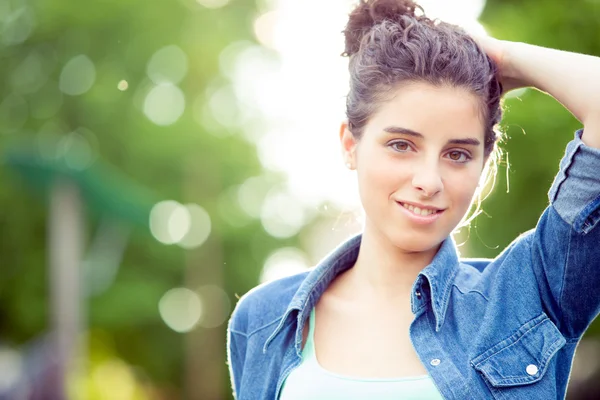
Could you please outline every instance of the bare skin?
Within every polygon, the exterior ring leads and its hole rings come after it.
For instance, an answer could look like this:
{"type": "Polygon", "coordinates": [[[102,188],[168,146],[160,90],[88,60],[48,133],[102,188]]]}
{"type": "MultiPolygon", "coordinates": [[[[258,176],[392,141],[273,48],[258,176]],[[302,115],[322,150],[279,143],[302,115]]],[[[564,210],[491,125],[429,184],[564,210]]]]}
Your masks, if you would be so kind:
{"type": "MultiPolygon", "coordinates": [[[[408,301],[397,304],[383,304],[379,302],[367,303],[345,298],[343,286],[345,277],[343,273],[330,287],[321,298],[316,307],[316,323],[314,339],[315,350],[318,362],[321,367],[333,373],[358,378],[395,378],[424,375],[428,373],[414,350],[408,334],[413,315],[408,301]]],[[[308,335],[309,325],[308,320],[304,330],[304,344],[308,335]]],[[[410,298],[406,292],[403,298],[410,298]]]]}

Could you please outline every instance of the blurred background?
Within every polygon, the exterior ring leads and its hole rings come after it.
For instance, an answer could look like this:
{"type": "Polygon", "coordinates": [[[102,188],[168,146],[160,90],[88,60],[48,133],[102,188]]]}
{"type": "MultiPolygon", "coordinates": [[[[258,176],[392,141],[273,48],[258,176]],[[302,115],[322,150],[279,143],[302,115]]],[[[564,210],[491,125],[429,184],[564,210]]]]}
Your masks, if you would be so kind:
{"type": "MultiPolygon", "coordinates": [[[[0,399],[108,399],[115,400],[170,399],[232,399],[225,354],[226,322],[238,298],[257,284],[313,267],[332,248],[361,229],[361,214],[353,173],[344,168],[337,140],[347,89],[347,59],[342,58],[344,25],[352,0],[180,0],[160,1],[122,0],[0,0],[0,399]]],[[[493,192],[483,204],[484,212],[456,236],[463,256],[494,257],[519,234],[533,227],[547,203],[547,193],[567,142],[580,124],[551,97],[526,89],[506,98],[504,157],[493,192]]],[[[501,0],[420,1],[427,14],[497,37],[600,56],[600,2],[596,0],[501,0]]],[[[600,326],[592,325],[578,349],[568,393],[569,400],[599,398],[600,326]]]]}

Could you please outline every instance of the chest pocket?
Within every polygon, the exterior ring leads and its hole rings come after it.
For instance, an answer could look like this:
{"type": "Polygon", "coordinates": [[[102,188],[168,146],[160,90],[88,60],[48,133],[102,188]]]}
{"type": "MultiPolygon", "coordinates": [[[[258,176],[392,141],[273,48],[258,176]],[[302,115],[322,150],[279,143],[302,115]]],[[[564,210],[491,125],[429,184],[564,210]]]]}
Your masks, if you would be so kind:
{"type": "Polygon", "coordinates": [[[483,375],[490,385],[496,388],[505,388],[531,384],[540,381],[546,372],[554,355],[565,345],[566,341],[558,329],[546,314],[542,314],[524,325],[512,336],[495,345],[471,361],[471,365],[483,375]]]}

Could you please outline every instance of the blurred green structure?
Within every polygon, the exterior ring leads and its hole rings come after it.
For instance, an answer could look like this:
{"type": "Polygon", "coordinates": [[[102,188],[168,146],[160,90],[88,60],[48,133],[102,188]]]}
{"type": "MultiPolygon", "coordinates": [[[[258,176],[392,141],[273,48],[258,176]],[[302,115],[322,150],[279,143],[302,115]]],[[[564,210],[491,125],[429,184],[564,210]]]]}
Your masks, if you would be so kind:
{"type": "Polygon", "coordinates": [[[98,214],[121,220],[147,230],[151,208],[159,200],[147,189],[141,187],[131,180],[98,161],[82,168],[73,166],[65,156],[46,159],[40,156],[34,144],[27,147],[13,148],[7,150],[4,158],[5,164],[16,171],[32,189],[36,193],[47,199],[57,181],[65,180],[73,183],[84,198],[86,205],[98,214]]]}
{"type": "MultiPolygon", "coordinates": [[[[11,167],[32,187],[33,191],[48,201],[48,276],[50,280],[50,307],[52,334],[50,349],[55,358],[52,368],[56,371],[54,384],[49,385],[45,395],[54,398],[67,398],[66,384],[68,370],[81,376],[85,374],[85,363],[80,361],[87,357],[86,342],[77,345],[87,328],[86,311],[91,282],[87,282],[93,275],[86,276],[82,268],[85,258],[84,228],[87,224],[85,220],[85,210],[90,208],[96,213],[118,225],[117,230],[124,225],[137,225],[148,230],[152,205],[158,202],[151,195],[131,181],[97,162],[83,168],[75,167],[67,155],[46,160],[36,153],[35,145],[28,148],[14,149],[5,155],[6,164],[11,167]],[[76,359],[75,368],[71,365],[76,359]]],[[[113,237],[112,252],[125,248],[127,236],[113,237]]],[[[119,265],[110,265],[104,259],[99,268],[117,270],[119,265]]]]}

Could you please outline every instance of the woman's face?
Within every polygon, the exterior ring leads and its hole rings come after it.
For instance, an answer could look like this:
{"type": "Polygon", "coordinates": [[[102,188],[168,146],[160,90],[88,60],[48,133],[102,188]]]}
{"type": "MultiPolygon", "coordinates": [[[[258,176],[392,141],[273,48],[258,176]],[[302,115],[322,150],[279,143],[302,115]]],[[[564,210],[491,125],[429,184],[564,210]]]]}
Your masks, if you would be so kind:
{"type": "Polygon", "coordinates": [[[382,105],[365,126],[362,137],[357,142],[344,125],[341,134],[342,145],[346,160],[357,170],[360,198],[366,214],[365,230],[382,238],[386,238],[397,247],[410,252],[433,250],[454,230],[468,210],[475,192],[485,163],[484,150],[484,127],[480,115],[478,99],[464,89],[446,86],[438,87],[425,83],[412,83],[399,88],[392,99],[382,105]]]}

